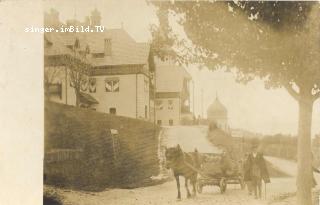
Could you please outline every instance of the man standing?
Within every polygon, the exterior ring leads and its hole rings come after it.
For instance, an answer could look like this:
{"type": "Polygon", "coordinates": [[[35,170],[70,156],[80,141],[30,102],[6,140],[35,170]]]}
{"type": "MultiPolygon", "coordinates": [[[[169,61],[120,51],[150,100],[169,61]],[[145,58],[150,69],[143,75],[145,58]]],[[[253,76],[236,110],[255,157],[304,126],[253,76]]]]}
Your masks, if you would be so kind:
{"type": "Polygon", "coordinates": [[[255,196],[255,198],[261,198],[262,179],[265,183],[270,183],[270,180],[269,175],[264,157],[262,152],[258,152],[258,145],[253,145],[250,153],[247,160],[247,167],[248,165],[246,176],[247,174],[247,181],[249,177],[249,179],[251,183],[251,186],[254,192],[255,196]]]}

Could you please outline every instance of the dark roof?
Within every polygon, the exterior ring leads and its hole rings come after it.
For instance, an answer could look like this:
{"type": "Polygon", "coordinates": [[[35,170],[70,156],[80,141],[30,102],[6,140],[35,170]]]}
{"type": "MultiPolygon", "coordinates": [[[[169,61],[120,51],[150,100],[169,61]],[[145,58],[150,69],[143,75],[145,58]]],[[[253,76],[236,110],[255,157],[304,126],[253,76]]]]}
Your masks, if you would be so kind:
{"type": "Polygon", "coordinates": [[[84,103],[91,104],[99,104],[99,103],[95,98],[90,95],[86,93],[80,92],[80,101],[84,103]]]}
{"type": "Polygon", "coordinates": [[[45,33],[45,39],[53,43],[56,47],[53,53],[53,49],[49,47],[45,49],[45,55],[58,52],[60,49],[62,52],[66,52],[65,49],[68,46],[72,46],[77,38],[80,40],[80,50],[86,51],[85,50],[88,45],[91,53],[104,53],[104,39],[111,39],[111,55],[100,58],[95,58],[90,55],[88,57],[89,62],[96,67],[112,65],[126,65],[143,64],[147,64],[150,51],[150,45],[147,43],[138,43],[132,38],[129,35],[125,30],[121,29],[110,29],[103,32],[84,33],[75,33],[67,32],[63,33],[61,32],[45,33]]]}

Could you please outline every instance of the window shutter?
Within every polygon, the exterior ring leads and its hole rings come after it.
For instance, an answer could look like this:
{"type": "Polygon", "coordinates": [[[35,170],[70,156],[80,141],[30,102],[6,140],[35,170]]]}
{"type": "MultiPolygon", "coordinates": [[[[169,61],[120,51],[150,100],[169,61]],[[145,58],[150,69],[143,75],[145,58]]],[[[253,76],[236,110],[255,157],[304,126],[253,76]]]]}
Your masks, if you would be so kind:
{"type": "Polygon", "coordinates": [[[106,92],[112,92],[112,81],[107,81],[105,85],[106,87],[106,92]]]}
{"type": "Polygon", "coordinates": [[[113,91],[115,92],[119,92],[119,80],[114,80],[113,83],[113,91]]]}

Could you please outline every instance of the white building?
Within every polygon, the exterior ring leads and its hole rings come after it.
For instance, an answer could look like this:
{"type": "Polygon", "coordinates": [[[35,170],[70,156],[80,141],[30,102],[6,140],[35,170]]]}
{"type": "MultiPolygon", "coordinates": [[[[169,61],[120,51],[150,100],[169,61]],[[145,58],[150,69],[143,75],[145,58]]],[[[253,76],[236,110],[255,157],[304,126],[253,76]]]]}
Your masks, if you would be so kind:
{"type": "MultiPolygon", "coordinates": [[[[99,112],[114,114],[134,118],[146,120],[162,125],[179,125],[183,119],[187,119],[191,121],[193,116],[190,112],[190,99],[189,86],[191,78],[185,69],[168,60],[164,62],[158,59],[155,63],[149,44],[136,42],[124,29],[107,29],[103,32],[81,33],[59,32],[45,33],[44,37],[45,45],[44,50],[45,74],[55,74],[53,79],[47,76],[49,83],[50,100],[56,102],[71,105],[76,105],[76,93],[70,77],[70,69],[66,66],[65,59],[76,60],[79,64],[88,65],[90,72],[86,75],[87,80],[81,84],[80,95],[80,106],[95,110],[99,112]],[[73,52],[76,44],[77,52],[73,52]],[[86,57],[79,58],[80,55],[84,56],[84,53],[86,57]]],[[[100,25],[101,18],[98,11],[94,10],[91,14],[91,16],[86,18],[84,22],[80,22],[76,20],[68,20],[66,25],[85,26],[93,26],[100,25]]],[[[51,12],[45,14],[45,26],[59,27],[63,24],[59,21],[59,13],[51,9],[51,12]]]]}
{"type": "MultiPolygon", "coordinates": [[[[71,105],[75,105],[76,101],[75,90],[70,79],[69,70],[63,61],[64,58],[77,59],[72,49],[77,41],[79,54],[86,52],[87,54],[85,59],[78,59],[79,63],[86,63],[90,67],[86,82],[81,85],[80,100],[81,106],[96,110],[96,111],[152,121],[154,120],[154,103],[153,99],[154,95],[152,75],[154,68],[153,58],[150,54],[150,46],[146,43],[138,43],[132,38],[128,34],[124,29],[110,29],[103,32],[85,33],[72,33],[68,32],[64,33],[59,32],[49,33],[45,33],[45,46],[44,50],[45,56],[45,71],[48,73],[58,71],[54,78],[50,82],[50,100],[60,103],[71,105]]],[[[87,23],[93,26],[100,23],[100,17],[95,10],[87,23]]]]}
{"type": "Polygon", "coordinates": [[[190,112],[190,83],[191,77],[187,71],[181,66],[176,65],[173,61],[168,60],[164,62],[158,59],[155,60],[156,66],[156,121],[158,125],[177,125],[181,124],[181,119],[186,118],[192,121],[192,115],[190,112]]]}

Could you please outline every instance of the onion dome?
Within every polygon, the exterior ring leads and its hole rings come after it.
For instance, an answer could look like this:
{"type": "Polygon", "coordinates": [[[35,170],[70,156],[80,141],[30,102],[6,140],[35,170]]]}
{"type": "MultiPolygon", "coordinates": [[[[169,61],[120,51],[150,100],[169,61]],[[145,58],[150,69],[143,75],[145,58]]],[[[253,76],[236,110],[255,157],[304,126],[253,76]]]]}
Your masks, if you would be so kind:
{"type": "Polygon", "coordinates": [[[222,104],[218,98],[217,96],[215,100],[211,105],[210,105],[207,111],[207,117],[212,119],[221,118],[227,118],[227,111],[226,107],[222,104]]]}

